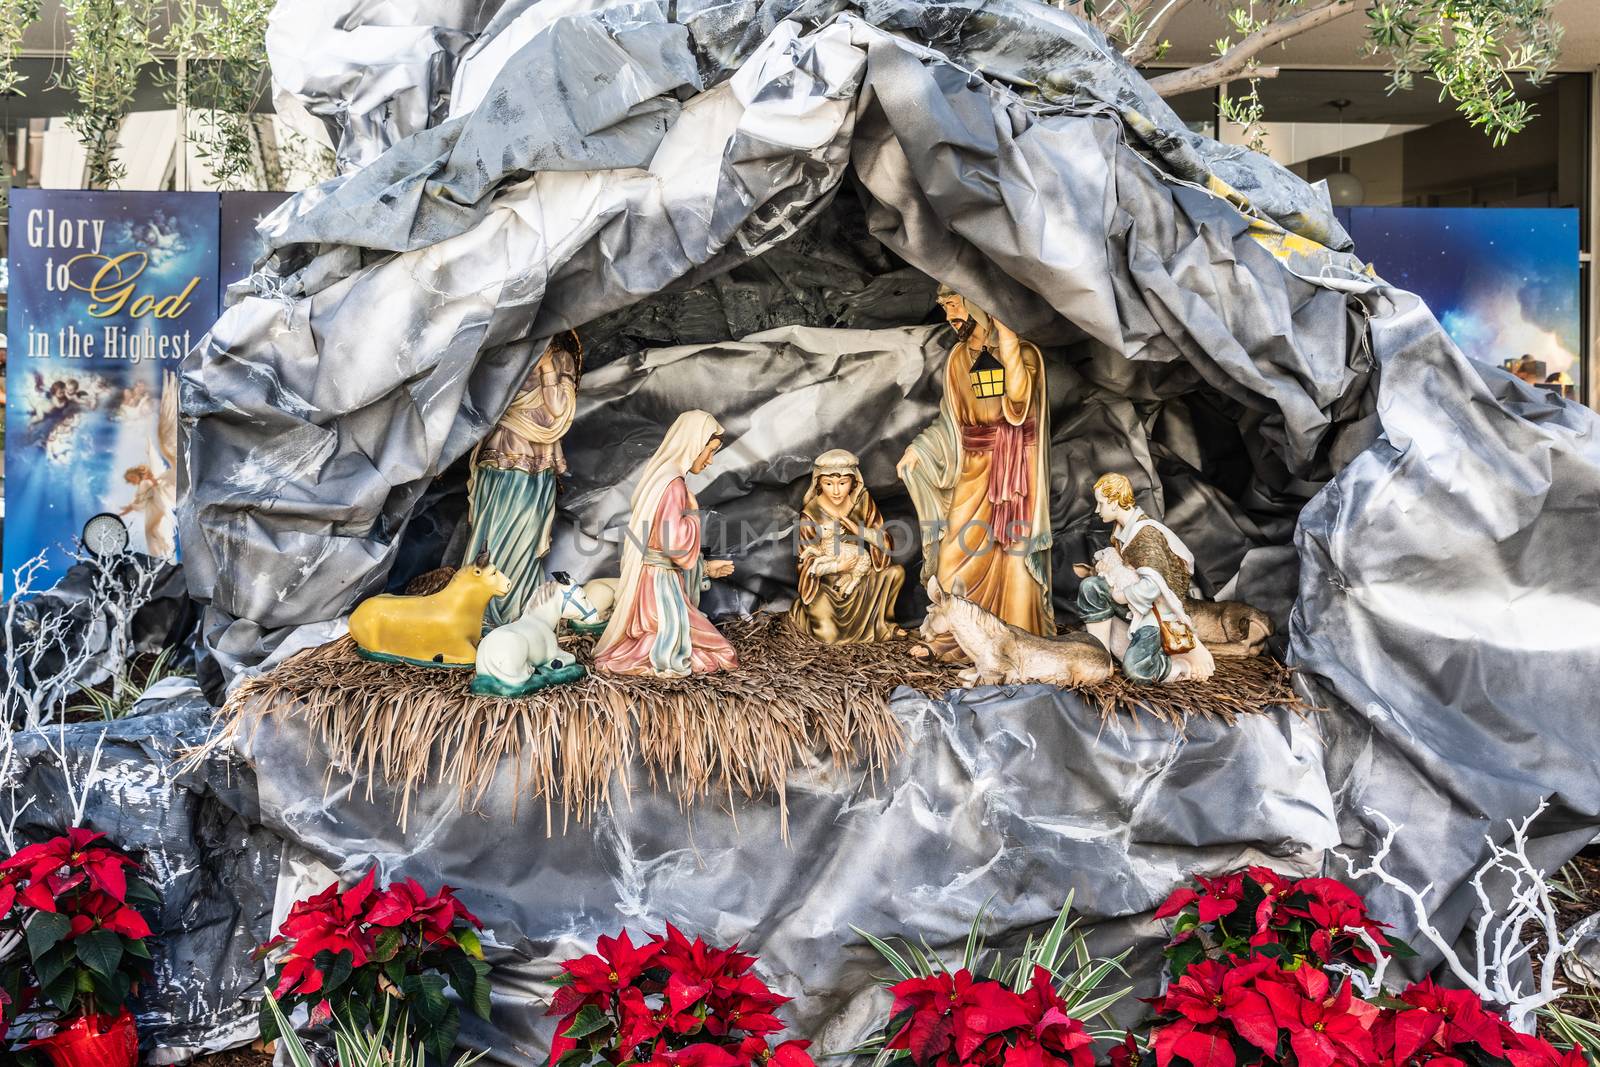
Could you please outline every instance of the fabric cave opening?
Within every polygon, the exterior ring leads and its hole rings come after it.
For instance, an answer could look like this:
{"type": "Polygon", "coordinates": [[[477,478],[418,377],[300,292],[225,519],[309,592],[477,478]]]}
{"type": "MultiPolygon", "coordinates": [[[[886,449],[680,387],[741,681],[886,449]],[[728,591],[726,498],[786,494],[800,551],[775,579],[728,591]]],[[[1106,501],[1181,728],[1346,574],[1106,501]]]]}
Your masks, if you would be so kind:
{"type": "MultiPolygon", "coordinates": [[[[938,411],[940,368],[954,338],[934,302],[938,281],[915,269],[870,235],[860,199],[846,188],[811,223],[779,246],[691,287],[670,289],[578,327],[584,350],[577,416],[564,444],[570,471],[561,480],[548,566],[582,580],[614,573],[631,475],[679,410],[702,406],[729,428],[729,440],[697,498],[712,516],[706,531],[709,553],[741,561],[735,578],[715,584],[705,603],[712,616],[784,609],[795,593],[792,541],[796,512],[815,456],[833,447],[857,452],[869,490],[891,526],[914,532],[917,518],[894,466],[909,441],[938,411]]],[[[1186,363],[1126,360],[1059,317],[1048,334],[1029,336],[1045,353],[1051,414],[1051,494],[1053,585],[1058,620],[1075,626],[1078,579],[1071,568],[1108,544],[1109,531],[1092,514],[1094,478],[1113,470],[1130,477],[1142,506],[1168,523],[1197,554],[1196,582],[1206,595],[1245,599],[1273,615],[1281,653],[1300,572],[1292,540],[1298,512],[1322,484],[1293,477],[1272,445],[1273,417],[1222,395],[1186,363]]],[[[434,567],[457,565],[465,544],[469,454],[434,481],[405,531],[387,587],[395,592],[434,567]]],[[[896,607],[900,620],[919,619],[926,604],[915,537],[901,538],[894,556],[910,574],[896,607]]]]}

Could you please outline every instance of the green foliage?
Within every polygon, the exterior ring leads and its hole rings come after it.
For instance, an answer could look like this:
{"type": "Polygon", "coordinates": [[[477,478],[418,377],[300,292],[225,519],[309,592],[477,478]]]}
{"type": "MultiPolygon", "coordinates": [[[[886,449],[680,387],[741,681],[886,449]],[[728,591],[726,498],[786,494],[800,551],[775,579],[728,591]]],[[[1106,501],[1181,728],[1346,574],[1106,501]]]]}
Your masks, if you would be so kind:
{"type": "Polygon", "coordinates": [[[20,52],[24,33],[40,17],[40,0],[0,0],[0,95],[21,94],[20,86],[26,79],[17,73],[13,62],[20,52]]]}
{"type": "Polygon", "coordinates": [[[77,107],[67,120],[88,153],[88,183],[91,188],[110,188],[126,175],[126,166],[117,158],[118,136],[122,122],[133,101],[141,70],[153,60],[150,37],[155,0],[62,0],[62,6],[71,34],[66,62],[55,78],[58,87],[76,95],[77,107]]]}
{"type": "Polygon", "coordinates": [[[1538,1015],[1542,1023],[1541,1029],[1556,1045],[1567,1048],[1600,1049],[1600,1024],[1594,1020],[1600,1019],[1600,995],[1585,989],[1571,990],[1558,1002],[1538,1009],[1538,1015]],[[1582,1015],[1569,1009],[1581,1004],[1583,1009],[1582,1015]]]}
{"type": "Polygon", "coordinates": [[[1533,84],[1545,80],[1558,58],[1562,30],[1553,17],[1555,0],[1378,0],[1368,8],[1369,51],[1388,58],[1391,68],[1391,91],[1411,89],[1415,70],[1422,70],[1440,86],[1440,99],[1451,98],[1472,126],[1483,128],[1497,146],[1524,128],[1534,114],[1530,105],[1516,96],[1515,76],[1521,73],[1533,84]]]}
{"type": "MultiPolygon", "coordinates": [[[[337,1021],[334,1034],[336,1057],[339,1067],[426,1067],[429,1049],[412,1037],[404,1013],[391,1019],[389,1008],[386,1004],[376,1025],[368,1029],[360,1029],[341,1020],[337,1021]]],[[[276,999],[269,994],[263,1004],[263,1017],[271,1019],[275,1034],[279,1034],[292,1067],[317,1067],[317,1063],[302,1038],[293,1030],[276,999]]],[[[451,1067],[470,1067],[483,1057],[483,1052],[459,1055],[451,1067]]],[[[449,1062],[445,1055],[439,1055],[439,1063],[449,1062]]]]}
{"type": "Polygon", "coordinates": [[[132,710],[139,697],[152,685],[166,678],[191,676],[176,664],[178,649],[170,647],[160,651],[146,667],[130,662],[111,680],[109,690],[104,683],[98,686],[79,685],[79,693],[83,701],[67,708],[67,713],[111,721],[126,717],[132,710]]]}
{"type": "MultiPolygon", "coordinates": [[[[1213,43],[1213,58],[1191,69],[1152,75],[1161,93],[1184,93],[1242,81],[1250,87],[1223,100],[1222,119],[1245,127],[1251,146],[1260,146],[1263,114],[1255,83],[1277,72],[1269,67],[1278,45],[1365,9],[1367,22],[1364,53],[1384,59],[1392,91],[1411,89],[1419,72],[1438,86],[1441,99],[1450,99],[1473,126],[1482,128],[1497,145],[1523,129],[1532,116],[1532,107],[1516,95],[1518,77],[1535,84],[1545,80],[1558,58],[1562,31],[1554,15],[1556,0],[1221,0],[1219,6],[1228,25],[1228,34],[1213,43]]],[[[1169,0],[1056,0],[1057,4],[1099,26],[1134,64],[1149,64],[1163,57],[1169,44],[1161,35],[1186,4],[1169,0]]]]}
{"type": "Polygon", "coordinates": [[[269,156],[256,125],[256,114],[267,98],[271,82],[264,39],[274,0],[225,0],[203,5],[196,0],[181,0],[162,47],[183,63],[182,73],[162,78],[172,103],[199,115],[199,130],[191,132],[192,142],[222,189],[278,185],[267,172],[269,156]]]}
{"type": "MultiPolygon", "coordinates": [[[[279,950],[273,991],[277,1001],[291,1012],[304,1005],[315,1023],[335,1021],[361,1034],[388,1029],[392,1014],[420,1048],[442,1063],[454,1048],[461,1010],[447,996],[452,989],[462,1005],[487,1020],[490,1009],[490,965],[484,960],[476,920],[446,886],[431,895],[410,878],[378,890],[375,869],[349,890],[337,884],[292,906],[277,936],[257,951],[262,956],[279,950]]],[[[263,1040],[272,1040],[282,1032],[270,1004],[263,1004],[259,1021],[263,1040]]]]}
{"type": "MultiPolygon", "coordinates": [[[[1131,949],[1108,959],[1094,957],[1071,912],[1074,898],[1071,892],[1051,927],[1040,936],[1028,935],[1020,953],[1010,957],[988,948],[982,930],[988,907],[981,908],[970,927],[960,962],[949,967],[924,940],[919,945],[904,939],[887,941],[851,925],[851,929],[875,948],[895,974],[886,984],[962,969],[976,976],[1000,981],[1019,994],[1028,987],[1036,966],[1052,974],[1068,1015],[1087,1024],[1097,1022],[1102,1026],[1088,1031],[1095,1039],[1120,1040],[1125,1032],[1110,1018],[1109,1011],[1134,990],[1132,985],[1101,991],[1116,976],[1129,977],[1123,965],[1131,949]]],[[[887,1036],[882,1033],[852,1051],[852,1055],[875,1055],[879,1065],[903,1058],[907,1052],[883,1049],[887,1036]]]]}
{"type": "Polygon", "coordinates": [[[29,845],[0,862],[0,968],[0,988],[8,1022],[18,1022],[18,1009],[29,1008],[22,1035],[11,1033],[13,1041],[23,1040],[34,1025],[92,1014],[116,1014],[126,1003],[137,981],[147,973],[150,953],[144,942],[151,934],[147,920],[132,906],[159,904],[158,896],[133,859],[95,833],[76,828],[50,841],[29,845]]]}

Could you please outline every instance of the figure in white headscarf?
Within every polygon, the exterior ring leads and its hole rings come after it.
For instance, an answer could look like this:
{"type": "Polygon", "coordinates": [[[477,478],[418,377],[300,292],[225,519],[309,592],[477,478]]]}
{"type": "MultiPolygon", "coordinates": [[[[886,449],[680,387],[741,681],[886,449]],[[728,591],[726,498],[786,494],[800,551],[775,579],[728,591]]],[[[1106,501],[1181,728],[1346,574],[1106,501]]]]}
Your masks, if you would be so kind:
{"type": "Polygon", "coordinates": [[[832,449],[817,457],[804,501],[800,525],[797,594],[789,615],[797,629],[826,644],[882,641],[906,635],[893,618],[894,604],[904,582],[904,568],[890,558],[892,547],[878,509],[864,483],[857,455],[843,449],[832,449]]]}
{"type": "Polygon", "coordinates": [[[621,574],[613,614],[595,649],[595,666],[610,673],[670,677],[737,669],[736,651],[698,608],[700,594],[710,578],[724,578],[734,570],[732,562],[701,558],[701,525],[695,499],[686,486],[685,475],[704,471],[721,445],[723,429],[709,413],[693,409],[678,416],[646,468],[632,496],[628,536],[624,538],[621,574]]]}

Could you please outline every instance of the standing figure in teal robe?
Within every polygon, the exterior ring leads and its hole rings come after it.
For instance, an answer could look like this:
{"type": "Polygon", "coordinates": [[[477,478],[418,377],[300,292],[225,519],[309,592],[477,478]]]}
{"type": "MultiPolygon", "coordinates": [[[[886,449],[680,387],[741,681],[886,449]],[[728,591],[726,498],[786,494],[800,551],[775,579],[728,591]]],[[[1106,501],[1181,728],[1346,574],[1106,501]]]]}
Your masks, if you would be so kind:
{"type": "Polygon", "coordinates": [[[474,453],[469,491],[470,536],[462,559],[469,562],[486,552],[493,565],[511,580],[509,592],[491,601],[484,620],[492,628],[518,619],[530,595],[544,581],[543,560],[548,551],[555,507],[557,477],[568,469],[560,442],[571,426],[581,365],[581,345],[574,331],[555,336],[526,376],[502,417],[474,453]]]}

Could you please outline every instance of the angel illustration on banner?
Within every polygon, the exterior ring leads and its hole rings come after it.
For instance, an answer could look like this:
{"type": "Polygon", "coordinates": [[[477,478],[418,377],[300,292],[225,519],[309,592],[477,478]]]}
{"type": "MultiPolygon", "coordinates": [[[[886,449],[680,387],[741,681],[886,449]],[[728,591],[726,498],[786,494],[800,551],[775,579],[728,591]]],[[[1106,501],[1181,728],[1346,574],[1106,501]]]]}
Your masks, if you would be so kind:
{"type": "Polygon", "coordinates": [[[36,370],[32,375],[32,389],[26,399],[29,408],[28,435],[31,442],[41,447],[49,460],[61,464],[73,462],[77,434],[84,415],[98,406],[100,397],[105,390],[96,386],[103,385],[89,375],[87,386],[78,376],[47,379],[36,370]]]}
{"type": "Polygon", "coordinates": [[[147,554],[160,558],[173,558],[176,554],[175,533],[176,529],[178,392],[177,375],[167,370],[163,375],[156,432],[148,439],[146,462],[127,469],[123,479],[134,488],[133,499],[117,512],[124,517],[136,512],[143,515],[147,554]]]}

